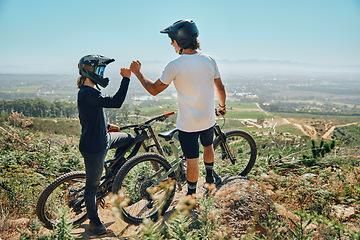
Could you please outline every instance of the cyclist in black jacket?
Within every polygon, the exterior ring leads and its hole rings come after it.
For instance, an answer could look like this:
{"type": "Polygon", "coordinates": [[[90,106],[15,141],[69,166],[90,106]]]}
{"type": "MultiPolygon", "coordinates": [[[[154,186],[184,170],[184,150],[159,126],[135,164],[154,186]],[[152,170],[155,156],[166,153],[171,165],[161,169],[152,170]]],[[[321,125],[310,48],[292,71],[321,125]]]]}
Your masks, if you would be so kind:
{"type": "Polygon", "coordinates": [[[120,108],[124,102],[128,88],[131,74],[130,68],[121,68],[120,74],[123,78],[119,90],[112,96],[107,96],[102,94],[98,85],[104,88],[108,85],[109,79],[103,77],[106,65],[116,60],[99,55],[87,55],[80,59],[78,66],[80,76],[77,83],[79,89],[77,102],[78,104],[79,117],[82,128],[80,140],[79,149],[85,161],[86,179],[86,184],[84,196],[86,208],[90,222],[89,227],[94,234],[101,235],[109,232],[101,222],[97,212],[96,196],[96,192],[99,185],[103,169],[104,162],[108,149],[123,147],[131,143],[134,138],[131,134],[123,133],[119,133],[119,127],[115,125],[107,124],[106,117],[103,108],[120,108]]]}

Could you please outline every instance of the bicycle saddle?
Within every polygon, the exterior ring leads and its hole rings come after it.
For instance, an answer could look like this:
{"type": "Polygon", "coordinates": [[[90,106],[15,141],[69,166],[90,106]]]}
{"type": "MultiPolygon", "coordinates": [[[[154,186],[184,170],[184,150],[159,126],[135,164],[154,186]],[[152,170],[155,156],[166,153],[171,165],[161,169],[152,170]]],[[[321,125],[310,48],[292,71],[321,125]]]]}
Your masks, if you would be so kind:
{"type": "Polygon", "coordinates": [[[167,141],[171,140],[171,139],[178,130],[177,128],[164,132],[160,133],[159,132],[158,136],[163,138],[167,141]]]}

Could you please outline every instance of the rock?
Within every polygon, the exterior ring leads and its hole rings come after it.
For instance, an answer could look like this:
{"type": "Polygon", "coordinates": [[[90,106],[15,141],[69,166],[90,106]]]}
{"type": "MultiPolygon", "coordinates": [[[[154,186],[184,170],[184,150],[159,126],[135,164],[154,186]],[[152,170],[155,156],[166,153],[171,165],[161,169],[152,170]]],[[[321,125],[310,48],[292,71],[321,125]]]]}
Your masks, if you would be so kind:
{"type": "Polygon", "coordinates": [[[264,189],[267,195],[273,200],[275,196],[275,192],[274,191],[275,187],[270,184],[259,183],[259,186],[263,189],[264,189]]]}
{"type": "Polygon", "coordinates": [[[14,228],[20,227],[21,226],[25,226],[25,227],[29,226],[30,220],[31,219],[25,218],[21,218],[19,219],[9,220],[9,225],[13,227],[14,228]]]}
{"type": "Polygon", "coordinates": [[[240,176],[230,176],[226,177],[223,177],[223,181],[214,194],[214,204],[218,212],[218,217],[221,221],[222,228],[230,230],[236,238],[240,238],[241,234],[246,233],[248,229],[252,228],[256,230],[261,230],[260,222],[263,224],[269,221],[269,218],[278,219],[276,209],[273,203],[266,194],[264,189],[260,187],[260,184],[252,180],[249,180],[240,176]]]}
{"type": "Polygon", "coordinates": [[[298,223],[300,219],[299,220],[299,216],[287,210],[286,209],[285,207],[279,204],[275,203],[274,204],[279,215],[285,219],[290,219],[294,221],[296,223],[298,223]]]}
{"type": "Polygon", "coordinates": [[[263,181],[269,181],[270,180],[270,176],[268,174],[264,173],[260,175],[262,176],[259,178],[263,181]]]}
{"type": "Polygon", "coordinates": [[[270,190],[273,191],[275,189],[274,186],[270,185],[271,184],[267,184],[264,186],[266,190],[270,190]]]}
{"type": "Polygon", "coordinates": [[[356,208],[345,205],[334,205],[336,206],[332,206],[332,208],[331,215],[342,220],[343,221],[349,220],[351,218],[355,216],[355,209],[356,208]]]}
{"type": "Polygon", "coordinates": [[[312,230],[312,231],[316,231],[318,228],[318,223],[315,221],[311,222],[305,229],[306,232],[308,232],[312,230]]]}
{"type": "Polygon", "coordinates": [[[274,191],[267,189],[266,192],[267,194],[270,198],[271,199],[273,200],[274,199],[276,195],[274,191]]]}
{"type": "Polygon", "coordinates": [[[308,173],[303,175],[300,177],[303,179],[310,179],[316,177],[317,175],[312,173],[308,173]]]}

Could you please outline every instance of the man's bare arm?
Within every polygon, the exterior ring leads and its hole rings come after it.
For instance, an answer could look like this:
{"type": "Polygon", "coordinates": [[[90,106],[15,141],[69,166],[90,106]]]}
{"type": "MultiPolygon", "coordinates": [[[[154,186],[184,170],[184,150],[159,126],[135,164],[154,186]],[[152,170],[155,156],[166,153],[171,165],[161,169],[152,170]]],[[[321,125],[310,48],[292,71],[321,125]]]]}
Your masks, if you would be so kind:
{"type": "Polygon", "coordinates": [[[225,87],[222,82],[221,79],[222,78],[217,78],[213,80],[215,81],[214,82],[215,90],[216,94],[219,101],[219,103],[218,114],[222,115],[225,115],[226,113],[226,94],[225,87]],[[224,113],[222,114],[220,113],[221,110],[224,113]]]}
{"type": "Polygon", "coordinates": [[[141,63],[138,61],[133,61],[130,66],[131,71],[132,71],[141,83],[146,90],[152,95],[155,96],[164,90],[168,87],[168,85],[163,83],[158,79],[158,80],[154,82],[149,79],[142,73],[140,69],[141,67],[141,63]]]}
{"type": "Polygon", "coordinates": [[[226,93],[225,88],[221,80],[221,78],[218,78],[214,79],[215,90],[217,95],[218,101],[219,99],[219,103],[221,106],[225,106],[226,98],[226,93]]]}

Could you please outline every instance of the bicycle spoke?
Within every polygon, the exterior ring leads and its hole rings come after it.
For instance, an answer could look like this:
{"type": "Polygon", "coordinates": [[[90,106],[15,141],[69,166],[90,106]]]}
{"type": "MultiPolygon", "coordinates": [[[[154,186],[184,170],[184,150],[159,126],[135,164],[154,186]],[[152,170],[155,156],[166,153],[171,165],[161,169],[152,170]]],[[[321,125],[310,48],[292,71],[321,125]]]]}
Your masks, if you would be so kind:
{"type": "Polygon", "coordinates": [[[51,193],[46,202],[45,207],[46,217],[55,224],[60,220],[58,210],[60,207],[65,208],[66,212],[66,216],[69,218],[69,222],[73,222],[74,220],[78,218],[79,211],[80,207],[74,208],[77,204],[74,204],[79,203],[76,198],[83,196],[83,191],[85,183],[85,179],[77,179],[62,184],[51,193]]]}
{"type": "Polygon", "coordinates": [[[85,188],[86,177],[84,172],[73,172],[64,175],[56,179],[47,187],[39,198],[36,208],[36,213],[40,220],[44,223],[46,228],[52,229],[56,225],[61,222],[62,215],[64,215],[68,223],[78,224],[86,219],[86,210],[83,197],[85,188]]]}
{"type": "Polygon", "coordinates": [[[122,186],[123,191],[125,191],[130,200],[129,206],[124,209],[132,215],[139,217],[150,215],[159,208],[161,202],[165,195],[164,191],[160,192],[149,192],[154,190],[153,189],[149,189],[156,181],[160,176],[161,172],[164,172],[164,170],[155,171],[153,164],[149,161],[145,161],[137,165],[129,171],[124,180],[122,186]]]}

